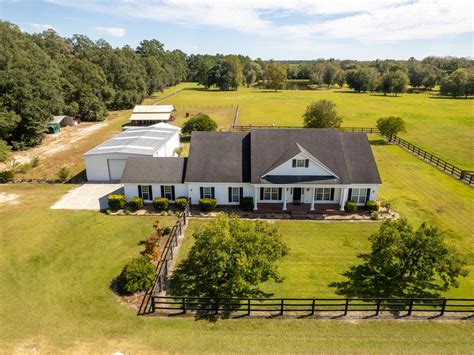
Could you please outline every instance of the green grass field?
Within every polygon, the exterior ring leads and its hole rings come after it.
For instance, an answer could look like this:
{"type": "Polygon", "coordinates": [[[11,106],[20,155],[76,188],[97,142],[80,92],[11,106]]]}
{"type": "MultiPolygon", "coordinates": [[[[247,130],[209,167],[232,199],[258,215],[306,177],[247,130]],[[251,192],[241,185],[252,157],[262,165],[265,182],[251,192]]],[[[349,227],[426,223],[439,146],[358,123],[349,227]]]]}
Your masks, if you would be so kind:
{"type": "MultiPolygon", "coordinates": [[[[326,98],[337,104],[337,110],[343,119],[343,126],[374,127],[378,118],[391,115],[401,116],[407,121],[408,132],[400,135],[414,143],[465,169],[474,169],[474,153],[473,149],[474,135],[474,100],[442,98],[430,93],[406,94],[397,97],[353,92],[347,89],[317,90],[285,90],[277,92],[243,87],[235,91],[226,92],[214,90],[207,91],[193,83],[189,83],[188,89],[183,90],[177,95],[165,100],[163,104],[190,105],[240,105],[239,124],[244,125],[284,125],[299,126],[303,124],[302,115],[310,102],[326,98]]],[[[219,126],[229,128],[232,124],[232,114],[227,117],[216,116],[219,126]]]]}
{"type": "MultiPolygon", "coordinates": [[[[137,244],[151,232],[153,218],[128,216],[116,217],[94,212],[49,210],[49,206],[71,187],[64,185],[0,185],[0,193],[18,194],[17,204],[0,204],[1,227],[0,232],[0,296],[2,300],[0,304],[0,352],[82,352],[109,353],[117,351],[128,352],[195,353],[213,352],[226,353],[287,353],[292,352],[343,353],[470,353],[474,344],[472,337],[474,326],[471,322],[438,322],[361,320],[357,321],[294,319],[256,319],[222,320],[215,322],[194,319],[137,317],[132,310],[120,304],[109,288],[111,280],[118,275],[126,260],[137,255],[141,247],[137,244]]],[[[335,275],[353,261],[355,253],[367,246],[364,236],[374,228],[375,224],[330,224],[280,222],[276,224],[291,242],[292,254],[287,258],[296,262],[295,269],[283,268],[288,279],[296,274],[300,278],[301,292],[328,292],[325,286],[331,275],[335,275]],[[308,255],[303,256],[304,248],[314,247],[313,255],[323,259],[312,261],[308,255]],[[321,238],[321,244],[309,241],[315,237],[321,238]],[[288,231],[298,225],[292,236],[288,231]]],[[[265,286],[275,291],[287,292],[285,284],[265,286]]],[[[166,219],[164,223],[172,223],[173,219],[166,219]]]]}

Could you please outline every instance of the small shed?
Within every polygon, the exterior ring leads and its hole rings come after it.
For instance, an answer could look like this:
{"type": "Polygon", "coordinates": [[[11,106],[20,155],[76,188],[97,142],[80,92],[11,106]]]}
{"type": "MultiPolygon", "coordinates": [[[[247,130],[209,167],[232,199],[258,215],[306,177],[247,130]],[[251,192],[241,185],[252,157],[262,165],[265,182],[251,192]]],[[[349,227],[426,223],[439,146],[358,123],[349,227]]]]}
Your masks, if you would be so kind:
{"type": "Polygon", "coordinates": [[[133,126],[150,126],[162,122],[168,122],[174,120],[174,113],[176,110],[173,105],[136,105],[130,118],[131,124],[133,126]]]}
{"type": "Polygon", "coordinates": [[[52,134],[59,133],[60,131],[60,125],[59,123],[51,122],[47,124],[47,133],[52,134]]]}

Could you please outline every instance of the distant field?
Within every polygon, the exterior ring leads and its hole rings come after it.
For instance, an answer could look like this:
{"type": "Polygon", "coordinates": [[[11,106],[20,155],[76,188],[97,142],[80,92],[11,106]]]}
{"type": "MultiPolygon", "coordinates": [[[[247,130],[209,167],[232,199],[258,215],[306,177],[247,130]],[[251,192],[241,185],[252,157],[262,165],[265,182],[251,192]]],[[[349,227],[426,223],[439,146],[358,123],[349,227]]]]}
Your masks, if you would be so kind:
{"type": "MultiPolygon", "coordinates": [[[[237,91],[225,92],[214,90],[205,90],[194,83],[190,83],[188,88],[162,102],[167,104],[188,105],[240,105],[239,124],[244,125],[288,125],[299,126],[303,124],[302,116],[308,104],[318,99],[328,99],[336,103],[338,111],[344,121],[342,126],[375,126],[376,120],[381,117],[391,115],[401,116],[406,120],[409,131],[401,136],[420,146],[465,169],[474,169],[474,100],[442,98],[430,93],[404,94],[397,97],[365,93],[354,93],[348,89],[296,90],[273,91],[242,87],[237,91]]],[[[220,127],[230,127],[233,119],[229,116],[226,120],[216,116],[220,127]]]]}

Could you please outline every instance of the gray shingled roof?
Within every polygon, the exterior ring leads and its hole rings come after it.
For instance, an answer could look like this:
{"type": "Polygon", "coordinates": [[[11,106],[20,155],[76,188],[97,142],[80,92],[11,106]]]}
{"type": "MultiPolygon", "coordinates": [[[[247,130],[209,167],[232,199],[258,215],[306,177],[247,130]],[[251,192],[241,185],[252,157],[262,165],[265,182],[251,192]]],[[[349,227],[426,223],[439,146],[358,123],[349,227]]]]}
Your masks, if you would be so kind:
{"type": "Polygon", "coordinates": [[[185,176],[187,162],[188,158],[164,157],[128,157],[121,180],[121,183],[183,183],[185,176]]]}
{"type": "Polygon", "coordinates": [[[334,129],[253,129],[251,133],[251,183],[258,183],[266,182],[261,178],[274,166],[275,161],[281,160],[282,155],[289,159],[288,148],[297,143],[328,168],[336,174],[339,178],[338,182],[342,184],[351,183],[380,183],[381,181],[369,143],[365,133],[347,133],[334,129]]]}
{"type": "Polygon", "coordinates": [[[248,182],[250,179],[250,132],[203,132],[197,131],[192,133],[189,156],[189,162],[187,167],[186,178],[186,182],[248,182]]]}

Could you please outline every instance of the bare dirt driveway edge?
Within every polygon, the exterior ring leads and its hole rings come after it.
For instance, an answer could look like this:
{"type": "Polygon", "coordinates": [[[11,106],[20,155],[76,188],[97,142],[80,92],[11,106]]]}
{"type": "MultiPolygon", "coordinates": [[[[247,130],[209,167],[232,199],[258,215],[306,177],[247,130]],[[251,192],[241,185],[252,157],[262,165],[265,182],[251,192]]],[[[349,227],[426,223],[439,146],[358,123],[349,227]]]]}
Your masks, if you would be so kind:
{"type": "Polygon", "coordinates": [[[52,209],[86,210],[92,210],[97,211],[105,209],[108,207],[108,195],[118,193],[123,193],[123,184],[93,183],[86,183],[72,189],[59,200],[50,207],[52,209]]]}

